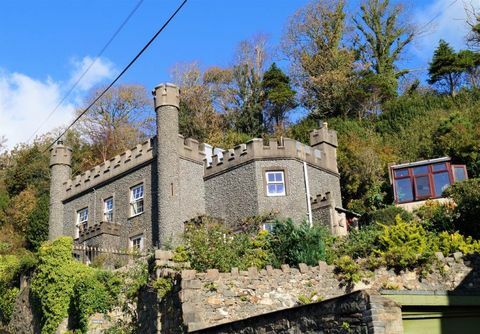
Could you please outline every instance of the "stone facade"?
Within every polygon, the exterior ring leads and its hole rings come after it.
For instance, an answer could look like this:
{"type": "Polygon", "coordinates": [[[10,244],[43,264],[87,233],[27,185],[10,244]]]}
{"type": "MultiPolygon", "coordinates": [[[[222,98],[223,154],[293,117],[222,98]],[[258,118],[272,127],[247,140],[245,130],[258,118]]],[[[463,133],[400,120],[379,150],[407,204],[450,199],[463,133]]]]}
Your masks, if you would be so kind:
{"type": "MultiPolygon", "coordinates": [[[[51,151],[51,168],[50,239],[65,235],[73,236],[77,242],[86,246],[125,250],[135,247],[147,249],[158,248],[168,243],[174,243],[183,230],[183,223],[188,220],[206,214],[223,220],[233,228],[244,219],[251,216],[271,213],[300,222],[313,217],[309,212],[310,201],[317,196],[329,196],[328,209],[335,211],[336,206],[341,207],[339,176],[336,161],[337,134],[325,125],[311,133],[311,147],[285,137],[280,142],[255,139],[228,150],[218,149],[178,134],[179,88],[170,84],[162,84],[153,90],[155,111],[157,116],[157,136],[91,169],[71,178],[71,150],[59,142],[51,151]],[[282,172],[282,193],[272,193],[267,190],[272,181],[267,179],[267,172],[282,172]],[[107,205],[111,206],[111,213],[105,214],[107,205]]],[[[318,215],[316,220],[332,229],[335,234],[345,234],[348,225],[336,223],[341,218],[338,214],[318,215]]]]}

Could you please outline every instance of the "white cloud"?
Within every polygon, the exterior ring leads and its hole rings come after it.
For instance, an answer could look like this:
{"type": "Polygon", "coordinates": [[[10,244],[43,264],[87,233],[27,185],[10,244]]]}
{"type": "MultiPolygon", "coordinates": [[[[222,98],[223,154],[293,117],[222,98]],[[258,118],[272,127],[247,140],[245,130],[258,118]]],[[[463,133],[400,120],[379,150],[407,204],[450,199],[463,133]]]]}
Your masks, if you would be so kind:
{"type": "Polygon", "coordinates": [[[427,6],[421,7],[414,11],[415,21],[425,31],[415,44],[413,48],[417,57],[425,62],[430,61],[434,51],[438,44],[440,39],[443,39],[450,44],[453,48],[457,50],[466,48],[466,43],[465,38],[469,30],[468,26],[466,22],[467,17],[464,6],[464,0],[433,0],[427,6]]]}
{"type": "Polygon", "coordinates": [[[94,58],[87,56],[80,60],[76,59],[72,59],[73,71],[71,77],[70,84],[74,84],[77,80],[81,78],[81,81],[79,82],[77,87],[81,90],[85,91],[91,88],[104,80],[113,78],[114,72],[115,72],[113,63],[106,59],[98,59],[94,62],[94,58]],[[89,71],[85,74],[84,74],[87,69],[89,71]]]}
{"type": "Polygon", "coordinates": [[[41,125],[37,135],[41,135],[58,127],[66,125],[73,119],[75,109],[79,107],[74,101],[79,101],[81,96],[90,88],[106,79],[111,78],[114,71],[114,65],[107,60],[98,60],[83,78],[71,95],[53,114],[49,119],[45,121],[50,114],[57,106],[67,91],[89,65],[92,60],[89,56],[73,63],[74,67],[71,77],[66,83],[48,78],[44,80],[35,79],[25,74],[0,69],[0,138],[4,135],[7,139],[6,147],[10,149],[19,143],[26,142],[41,125]]]}

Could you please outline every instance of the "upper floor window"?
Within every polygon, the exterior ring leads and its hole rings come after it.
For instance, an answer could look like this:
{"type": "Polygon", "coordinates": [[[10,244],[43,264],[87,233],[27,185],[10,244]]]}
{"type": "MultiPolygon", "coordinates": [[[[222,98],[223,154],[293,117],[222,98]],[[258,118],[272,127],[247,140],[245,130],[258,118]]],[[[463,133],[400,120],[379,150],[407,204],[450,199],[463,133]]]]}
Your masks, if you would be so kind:
{"type": "Polygon", "coordinates": [[[425,164],[419,165],[416,163],[394,166],[392,167],[393,177],[393,183],[395,199],[396,203],[403,203],[433,198],[437,198],[441,197],[444,190],[454,182],[466,179],[467,177],[465,166],[461,165],[450,165],[448,158],[442,158],[435,161],[426,161],[425,164]]]}
{"type": "Polygon", "coordinates": [[[267,196],[285,196],[286,192],[285,191],[285,184],[284,171],[267,171],[265,175],[266,179],[266,186],[267,196]]]}
{"type": "Polygon", "coordinates": [[[104,200],[104,221],[108,222],[112,222],[113,220],[113,197],[110,197],[104,200]]]}
{"type": "Polygon", "coordinates": [[[77,221],[76,226],[75,237],[78,238],[79,236],[79,232],[85,230],[88,226],[88,208],[84,208],[82,209],[77,211],[77,221]]]}
{"type": "Polygon", "coordinates": [[[131,216],[133,216],[138,215],[144,212],[144,188],[143,184],[139,184],[139,185],[132,187],[130,191],[130,196],[131,216]]]}

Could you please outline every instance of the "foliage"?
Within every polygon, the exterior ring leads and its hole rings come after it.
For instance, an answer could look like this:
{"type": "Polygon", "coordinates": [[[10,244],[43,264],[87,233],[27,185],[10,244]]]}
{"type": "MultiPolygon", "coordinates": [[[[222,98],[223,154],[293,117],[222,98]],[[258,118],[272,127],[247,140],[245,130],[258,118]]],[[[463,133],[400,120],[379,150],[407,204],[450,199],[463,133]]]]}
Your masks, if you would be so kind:
{"type": "Polygon", "coordinates": [[[311,227],[305,222],[298,225],[294,223],[289,219],[283,222],[276,222],[273,232],[269,236],[269,243],[272,250],[274,250],[276,265],[282,264],[297,265],[300,263],[305,263],[309,265],[317,265],[319,260],[325,260],[325,244],[324,240],[327,236],[326,228],[316,225],[311,227]]]}
{"type": "Polygon", "coordinates": [[[460,84],[461,79],[461,75],[464,70],[459,62],[458,55],[448,43],[441,39],[437,48],[434,52],[433,58],[429,68],[429,75],[430,77],[428,81],[431,84],[438,84],[440,87],[445,86],[447,91],[450,95],[454,96],[460,84]]]}
{"type": "Polygon", "coordinates": [[[345,255],[337,259],[334,263],[336,272],[340,280],[344,282],[344,284],[350,287],[355,283],[359,282],[362,278],[361,269],[360,265],[355,262],[350,256],[345,255]]]}
{"type": "Polygon", "coordinates": [[[480,252],[480,242],[477,240],[473,240],[471,236],[466,237],[457,232],[449,234],[448,232],[444,231],[438,234],[438,239],[436,242],[440,251],[446,256],[448,256],[454,253],[459,251],[464,254],[468,254],[480,252]]]}
{"type": "Polygon", "coordinates": [[[396,217],[400,216],[401,219],[405,221],[409,221],[413,220],[413,216],[411,213],[400,207],[397,207],[392,205],[385,208],[373,211],[366,214],[361,218],[363,224],[367,224],[378,223],[385,225],[390,225],[396,223],[396,217]]]}
{"type": "Polygon", "coordinates": [[[427,201],[426,203],[415,211],[415,215],[419,217],[421,221],[423,226],[430,231],[440,232],[445,231],[450,233],[454,232],[455,228],[454,223],[455,219],[454,208],[454,204],[450,202],[444,203],[440,203],[437,201],[427,201]]]}
{"type": "Polygon", "coordinates": [[[271,261],[272,257],[271,251],[269,247],[265,232],[255,233],[251,233],[247,231],[234,234],[219,222],[209,217],[202,217],[196,221],[193,221],[187,224],[184,237],[185,245],[189,260],[193,268],[200,271],[204,271],[211,268],[216,268],[223,272],[229,272],[233,266],[241,269],[245,269],[251,266],[263,267],[271,261]]]}
{"type": "Polygon", "coordinates": [[[42,242],[46,241],[48,237],[49,196],[43,195],[38,198],[36,207],[32,210],[28,218],[29,223],[26,227],[26,231],[25,235],[27,243],[28,248],[35,252],[38,249],[42,242]]]}
{"type": "Polygon", "coordinates": [[[287,114],[288,111],[296,107],[295,95],[296,93],[291,87],[290,78],[284,74],[282,70],[277,67],[274,62],[264,74],[261,85],[264,93],[265,101],[265,108],[269,119],[274,121],[274,125],[278,128],[283,129],[287,114]]]}
{"type": "Polygon", "coordinates": [[[74,292],[74,287],[77,280],[81,281],[91,274],[91,269],[75,261],[72,257],[72,238],[63,237],[51,242],[46,242],[39,248],[38,255],[39,262],[34,276],[32,280],[32,293],[39,301],[40,309],[42,316],[42,333],[54,333],[62,320],[67,317],[71,298],[74,292]]]}
{"type": "Polygon", "coordinates": [[[173,283],[172,278],[159,277],[152,283],[152,287],[156,290],[157,290],[157,294],[160,298],[164,298],[172,289],[173,287],[173,283]]]}
{"type": "Polygon", "coordinates": [[[431,235],[426,231],[420,223],[416,222],[407,222],[397,215],[395,224],[391,225],[383,225],[383,231],[379,238],[379,248],[377,252],[385,261],[387,266],[398,270],[421,267],[429,264],[432,258],[433,252],[431,235]]]}
{"type": "Polygon", "coordinates": [[[454,212],[457,216],[455,220],[455,228],[463,234],[478,239],[480,238],[480,225],[477,223],[480,216],[480,179],[471,179],[465,181],[456,183],[446,189],[445,194],[453,199],[456,205],[454,212]]]}
{"type": "Polygon", "coordinates": [[[379,243],[379,238],[382,231],[379,225],[375,224],[371,224],[360,228],[359,230],[354,230],[350,231],[347,237],[339,239],[336,244],[335,247],[336,252],[342,255],[349,255],[352,259],[367,258],[371,254],[372,250],[378,247],[379,243]]]}

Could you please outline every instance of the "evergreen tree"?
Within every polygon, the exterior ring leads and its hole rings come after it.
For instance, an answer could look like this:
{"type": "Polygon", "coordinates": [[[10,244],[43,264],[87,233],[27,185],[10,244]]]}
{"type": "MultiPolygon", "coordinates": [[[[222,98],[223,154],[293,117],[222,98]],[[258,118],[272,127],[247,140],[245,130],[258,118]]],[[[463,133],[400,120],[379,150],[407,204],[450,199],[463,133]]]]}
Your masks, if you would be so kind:
{"type": "Polygon", "coordinates": [[[429,66],[429,77],[428,83],[432,85],[436,85],[441,88],[445,87],[446,91],[452,96],[455,96],[461,82],[462,74],[465,69],[460,63],[458,55],[450,45],[445,40],[440,40],[439,44],[435,51],[431,62],[429,66]]]}
{"type": "Polygon", "coordinates": [[[280,68],[278,68],[274,62],[265,73],[262,82],[262,88],[264,92],[265,108],[269,120],[274,122],[277,129],[282,130],[284,129],[284,124],[288,111],[296,107],[295,94],[297,93],[291,88],[290,79],[280,68]]]}

